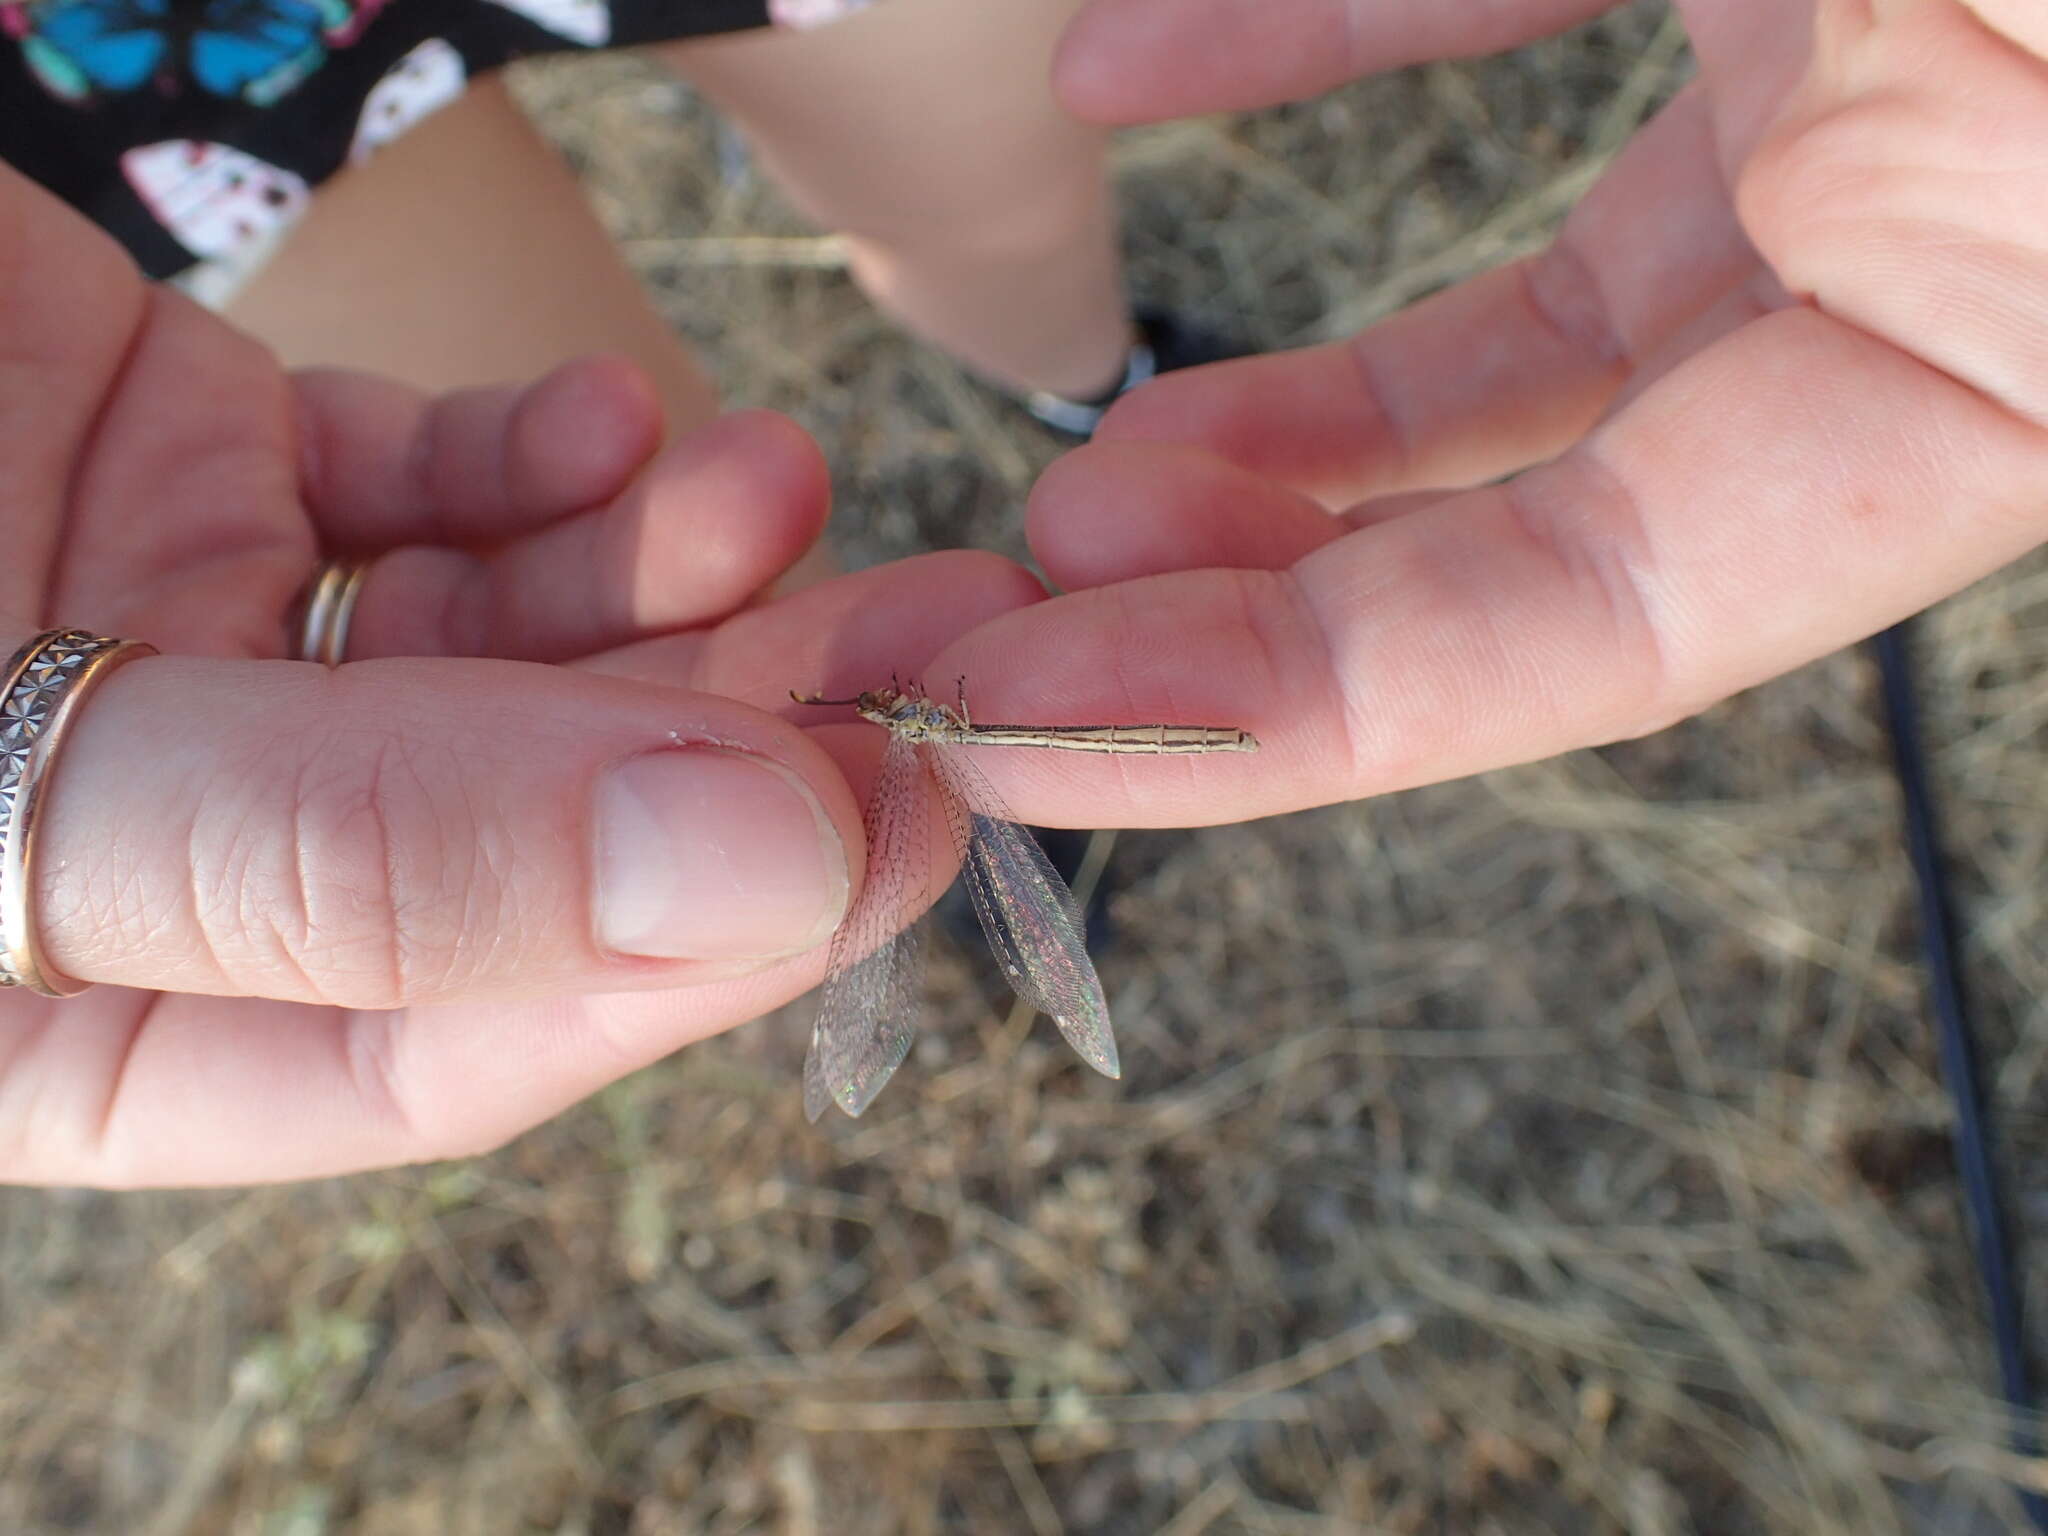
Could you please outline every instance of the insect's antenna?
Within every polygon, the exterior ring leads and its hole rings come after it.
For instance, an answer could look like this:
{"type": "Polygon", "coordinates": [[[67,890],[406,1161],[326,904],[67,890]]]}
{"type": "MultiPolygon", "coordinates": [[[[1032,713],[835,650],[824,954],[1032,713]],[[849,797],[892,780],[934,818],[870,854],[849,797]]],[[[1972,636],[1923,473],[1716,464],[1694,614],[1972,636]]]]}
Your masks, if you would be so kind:
{"type": "Polygon", "coordinates": [[[818,695],[804,695],[792,689],[789,694],[795,702],[806,705],[838,707],[859,705],[859,697],[836,700],[828,699],[818,695]]]}

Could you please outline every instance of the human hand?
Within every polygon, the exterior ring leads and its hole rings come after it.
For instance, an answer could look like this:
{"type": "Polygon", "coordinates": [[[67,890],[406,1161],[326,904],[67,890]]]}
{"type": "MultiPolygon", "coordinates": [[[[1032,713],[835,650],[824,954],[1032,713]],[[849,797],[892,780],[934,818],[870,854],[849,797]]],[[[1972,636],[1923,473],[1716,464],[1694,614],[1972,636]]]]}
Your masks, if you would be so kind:
{"type": "MultiPolygon", "coordinates": [[[[120,669],[87,698],[53,765],[37,827],[36,927],[57,970],[101,985],[65,1001],[0,992],[0,1181],[116,1185],[262,1182],[463,1153],[494,1144],[640,1064],[788,1000],[813,984],[864,853],[855,798],[826,750],[759,706],[787,705],[786,688],[913,664],[957,631],[1041,592],[1025,573],[990,556],[937,556],[745,606],[814,539],[826,512],[826,477],[814,446],[788,422],[759,413],[730,417],[663,452],[652,392],[623,364],[574,364],[529,389],[470,392],[432,401],[357,375],[282,376],[269,355],[172,293],[146,288],[112,245],[50,198],[0,169],[0,498],[11,558],[0,570],[0,653],[50,622],[151,641],[166,654],[120,669]],[[351,665],[335,670],[281,661],[286,611],[321,550],[375,553],[350,638],[351,665]]],[[[830,726],[852,761],[874,744],[830,726]]]]}
{"type": "MultiPolygon", "coordinates": [[[[1543,254],[1442,293],[1347,342],[1167,376],[1116,406],[1094,443],[1052,466],[1032,499],[1032,545],[1065,597],[1003,618],[950,650],[933,669],[983,674],[1022,654],[1063,718],[1164,719],[1249,725],[1266,746],[1256,759],[1153,765],[1017,764],[1003,785],[1028,815],[1123,824],[1230,819],[1356,797],[1648,732],[1904,617],[2032,548],[2048,530],[2048,12],[2031,0],[1833,0],[1682,0],[1702,75],[1639,134],[1543,254]]],[[[1056,82],[1072,109],[1124,122],[1303,95],[1375,68],[1512,44],[1593,14],[1586,0],[1452,8],[1401,0],[1098,0],[1066,37],[1056,82]]],[[[1008,699],[985,685],[977,708],[995,716],[1008,699]]]]}

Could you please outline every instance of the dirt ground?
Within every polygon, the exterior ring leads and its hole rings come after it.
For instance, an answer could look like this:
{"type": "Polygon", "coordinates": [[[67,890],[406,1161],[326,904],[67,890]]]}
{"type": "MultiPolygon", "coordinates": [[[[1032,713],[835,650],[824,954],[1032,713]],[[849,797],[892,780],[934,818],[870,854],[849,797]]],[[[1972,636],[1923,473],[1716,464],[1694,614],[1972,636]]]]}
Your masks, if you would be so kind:
{"type": "MultiPolygon", "coordinates": [[[[198,1195],[0,1194],[0,1532],[393,1536],[992,1532],[1284,1536],[1348,1532],[1969,1533],[2019,1530],[1925,1010],[1871,666],[1844,653],[1645,741],[1362,804],[1200,833],[1126,833],[1114,844],[1116,941],[1099,959],[1125,1052],[1122,1083],[1094,1080],[1044,1023],[1016,1015],[981,958],[939,939],[922,1046],[866,1119],[806,1127],[796,1089],[807,1003],[678,1055],[487,1158],[309,1187],[198,1195]]],[[[1680,38],[1654,7],[1502,60],[1405,72],[1295,108],[1132,133],[1119,152],[1137,287],[1270,348],[1327,336],[1539,242],[1608,154],[1688,73],[1680,38]]],[[[821,436],[837,468],[837,544],[856,563],[956,543],[1020,552],[1020,498],[1055,446],[999,399],[891,331],[682,90],[633,59],[530,67],[519,89],[572,156],[674,322],[702,344],[736,402],[789,409],[821,436]]],[[[2048,566],[2036,560],[1943,607],[1921,632],[1929,707],[2036,1319],[2048,1317],[2048,960],[2040,889],[2048,809],[2048,566]]]]}

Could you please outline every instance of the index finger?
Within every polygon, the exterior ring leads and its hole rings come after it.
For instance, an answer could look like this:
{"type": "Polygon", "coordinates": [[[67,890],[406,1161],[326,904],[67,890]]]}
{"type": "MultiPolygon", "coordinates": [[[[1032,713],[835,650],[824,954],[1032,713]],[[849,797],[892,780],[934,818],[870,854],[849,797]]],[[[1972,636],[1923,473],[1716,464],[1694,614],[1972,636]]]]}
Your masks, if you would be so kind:
{"type": "Polygon", "coordinates": [[[44,596],[57,556],[62,520],[78,461],[96,428],[104,401],[117,389],[135,339],[146,327],[153,300],[132,263],[112,240],[50,194],[6,166],[0,164],[0,505],[10,509],[7,531],[9,559],[0,566],[0,618],[20,629],[40,623],[44,596]]]}
{"type": "Polygon", "coordinates": [[[933,676],[967,675],[978,716],[1048,722],[1225,724],[1251,729],[1263,743],[1256,757],[1157,760],[984,752],[983,765],[1016,812],[1043,825],[1187,825],[1271,814],[1450,778],[1656,730],[1719,699],[1877,631],[2013,559],[2048,535],[2048,434],[1940,372],[1811,309],[1756,320],[1672,372],[1570,453],[1509,483],[1445,499],[1325,544],[1281,571],[1182,571],[1093,588],[997,618],[934,660],[933,676]]]}

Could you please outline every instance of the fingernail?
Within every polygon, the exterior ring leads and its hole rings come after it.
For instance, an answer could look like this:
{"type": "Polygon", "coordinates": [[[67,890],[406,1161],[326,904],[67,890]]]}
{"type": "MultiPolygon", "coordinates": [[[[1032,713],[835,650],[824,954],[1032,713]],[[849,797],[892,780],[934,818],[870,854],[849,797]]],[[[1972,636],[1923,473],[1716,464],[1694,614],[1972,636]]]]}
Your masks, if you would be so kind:
{"type": "Polygon", "coordinates": [[[599,782],[596,793],[596,926],[599,943],[615,952],[649,957],[703,959],[765,959],[801,952],[827,939],[846,909],[849,876],[842,839],[803,780],[767,759],[719,749],[690,748],[646,754],[613,767],[599,782]]]}

